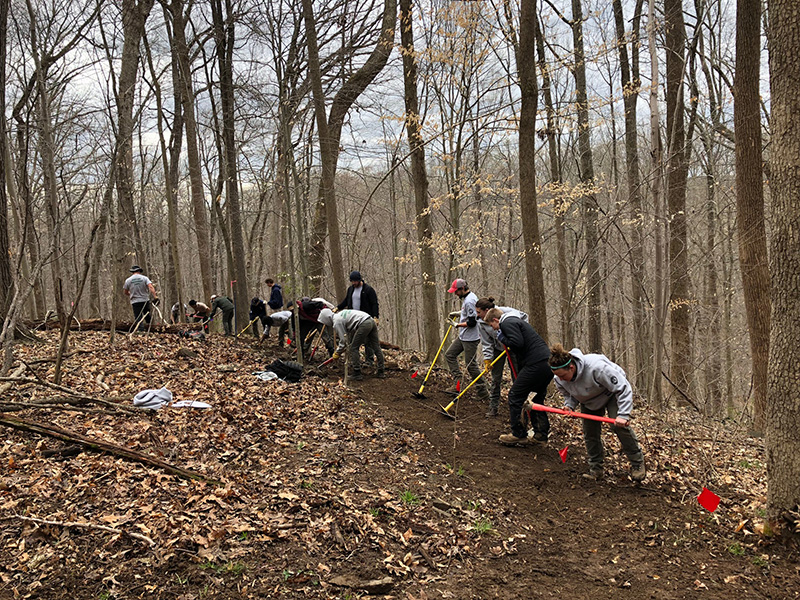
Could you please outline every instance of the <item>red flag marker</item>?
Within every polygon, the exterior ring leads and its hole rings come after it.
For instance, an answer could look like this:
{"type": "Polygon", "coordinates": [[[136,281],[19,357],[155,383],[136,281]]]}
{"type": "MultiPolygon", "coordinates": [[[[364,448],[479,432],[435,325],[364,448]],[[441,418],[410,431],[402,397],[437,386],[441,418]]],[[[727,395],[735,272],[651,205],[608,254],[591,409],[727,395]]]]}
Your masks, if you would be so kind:
{"type": "Polygon", "coordinates": [[[715,494],[709,490],[704,486],[701,493],[698,497],[698,501],[700,505],[710,512],[714,512],[717,508],[720,502],[720,497],[715,494]]]}
{"type": "Polygon", "coordinates": [[[417,377],[418,375],[418,371],[415,371],[411,376],[412,379],[417,377]]]}
{"type": "Polygon", "coordinates": [[[566,462],[567,453],[568,451],[568,447],[566,447],[559,451],[559,454],[562,460],[562,464],[566,462]]]}
{"type": "Polygon", "coordinates": [[[290,345],[292,344],[292,340],[287,338],[287,345],[291,346],[290,345]]]}
{"type": "Polygon", "coordinates": [[[456,390],[459,394],[461,391],[461,382],[459,379],[456,384],[456,390]]]}

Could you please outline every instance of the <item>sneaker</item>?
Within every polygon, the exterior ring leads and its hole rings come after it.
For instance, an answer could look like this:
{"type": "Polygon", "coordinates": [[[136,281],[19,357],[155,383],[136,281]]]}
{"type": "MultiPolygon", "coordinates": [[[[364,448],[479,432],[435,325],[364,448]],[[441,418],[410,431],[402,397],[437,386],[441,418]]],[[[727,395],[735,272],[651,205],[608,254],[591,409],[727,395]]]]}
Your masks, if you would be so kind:
{"type": "Polygon", "coordinates": [[[525,445],[530,443],[528,436],[522,437],[518,437],[513,434],[503,434],[499,436],[498,440],[501,444],[508,445],[525,445]]]}
{"type": "Polygon", "coordinates": [[[644,462],[632,465],[631,470],[631,477],[635,482],[639,482],[643,481],[646,477],[646,470],[644,462]]]}
{"type": "Polygon", "coordinates": [[[598,481],[602,480],[604,476],[604,471],[602,467],[590,467],[589,471],[581,476],[586,479],[598,481]]]}
{"type": "Polygon", "coordinates": [[[364,378],[361,372],[359,370],[358,372],[354,372],[349,378],[353,381],[362,381],[364,378]]]}
{"type": "Polygon", "coordinates": [[[489,418],[498,416],[498,410],[495,406],[495,408],[489,408],[489,410],[485,413],[485,417],[489,418]]]}

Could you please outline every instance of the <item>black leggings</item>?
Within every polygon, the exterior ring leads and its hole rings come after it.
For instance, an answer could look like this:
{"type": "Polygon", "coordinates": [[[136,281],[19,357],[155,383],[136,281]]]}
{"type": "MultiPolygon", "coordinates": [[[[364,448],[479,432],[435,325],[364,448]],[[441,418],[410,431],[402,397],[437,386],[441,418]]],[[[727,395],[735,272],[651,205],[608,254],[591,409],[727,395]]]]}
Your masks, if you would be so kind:
{"type": "MultiPolygon", "coordinates": [[[[546,359],[532,364],[527,364],[518,371],[517,376],[509,392],[508,398],[510,413],[510,423],[513,435],[519,438],[527,437],[527,433],[521,421],[521,414],[522,408],[530,393],[535,393],[533,403],[544,404],[549,383],[554,377],[546,359]]],[[[547,412],[533,411],[532,418],[534,432],[545,436],[549,434],[549,420],[547,412]]]]}

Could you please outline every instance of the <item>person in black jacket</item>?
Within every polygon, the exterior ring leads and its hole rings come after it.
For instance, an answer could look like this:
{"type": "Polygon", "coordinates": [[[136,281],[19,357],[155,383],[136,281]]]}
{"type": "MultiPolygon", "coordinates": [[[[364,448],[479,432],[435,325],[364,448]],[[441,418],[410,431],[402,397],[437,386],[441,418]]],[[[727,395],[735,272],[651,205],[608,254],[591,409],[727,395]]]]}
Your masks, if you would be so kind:
{"type": "MultiPolygon", "coordinates": [[[[349,279],[351,284],[347,291],[345,299],[340,302],[338,306],[338,310],[349,309],[359,310],[365,312],[371,316],[377,326],[379,322],[379,305],[376,292],[372,287],[365,283],[360,272],[355,270],[351,272],[349,279]]],[[[375,355],[371,348],[365,345],[365,363],[369,365],[373,365],[375,355]]]]}
{"type": "Polygon", "coordinates": [[[280,311],[283,307],[283,302],[282,289],[280,285],[275,283],[272,278],[266,278],[265,283],[270,289],[270,297],[267,304],[273,312],[280,311]]]}
{"type": "Polygon", "coordinates": [[[259,339],[258,322],[260,321],[263,327],[265,334],[268,335],[269,327],[266,321],[267,313],[267,308],[265,303],[260,297],[254,297],[251,301],[249,313],[249,319],[252,323],[251,329],[255,337],[259,339]]]}
{"type": "Polygon", "coordinates": [[[497,332],[498,340],[506,346],[513,355],[513,363],[517,369],[517,376],[509,392],[508,398],[510,418],[511,433],[499,436],[499,442],[508,445],[542,442],[546,442],[549,435],[549,420],[546,412],[532,411],[531,419],[533,423],[534,435],[530,439],[521,420],[521,414],[524,403],[531,392],[535,394],[532,402],[543,405],[548,386],[554,375],[549,366],[550,350],[546,343],[531,326],[518,317],[511,314],[505,314],[495,307],[486,312],[483,320],[497,332]]]}

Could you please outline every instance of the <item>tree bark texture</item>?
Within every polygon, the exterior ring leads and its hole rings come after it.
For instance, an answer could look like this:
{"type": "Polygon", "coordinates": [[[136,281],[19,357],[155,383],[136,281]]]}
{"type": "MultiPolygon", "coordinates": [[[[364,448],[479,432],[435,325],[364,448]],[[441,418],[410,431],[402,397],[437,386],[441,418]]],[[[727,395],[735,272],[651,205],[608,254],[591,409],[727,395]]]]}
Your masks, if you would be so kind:
{"type": "Polygon", "coordinates": [[[405,113],[405,125],[410,145],[412,178],[414,188],[417,238],[421,271],[424,326],[424,341],[427,360],[432,360],[441,342],[439,312],[436,289],[435,260],[432,245],[432,223],[428,198],[428,180],[425,159],[424,142],[422,138],[417,87],[417,74],[416,57],[414,51],[412,20],[412,0],[400,0],[400,20],[404,81],[405,113]]]}
{"type": "Polygon", "coordinates": [[[770,0],[768,7],[769,20],[768,33],[770,76],[772,144],[770,185],[772,201],[771,276],[772,314],[777,317],[772,320],[770,334],[767,418],[765,427],[768,483],[767,506],[769,518],[777,520],[800,503],[800,372],[797,367],[800,362],[800,215],[800,96],[800,7],[795,0],[770,0]]]}
{"type": "MultiPolygon", "coordinates": [[[[8,201],[5,183],[7,175],[6,152],[7,137],[6,132],[6,118],[1,118],[0,123],[0,320],[4,321],[14,292],[11,265],[11,257],[9,253],[8,211],[8,201]]],[[[0,81],[6,82],[6,59],[7,23],[9,4],[9,0],[0,0],[0,81]]],[[[0,115],[5,115],[6,99],[4,85],[0,89],[0,115]]]]}
{"type": "Polygon", "coordinates": [[[595,182],[590,132],[583,30],[582,0],[572,0],[572,26],[577,115],[580,180],[584,188],[581,195],[581,203],[585,241],[586,263],[586,281],[588,348],[590,352],[602,352],[602,333],[600,304],[601,286],[599,263],[597,255],[598,249],[597,217],[598,207],[594,188],[595,182]]]}
{"type": "Polygon", "coordinates": [[[235,36],[234,23],[234,14],[231,0],[225,0],[225,13],[220,0],[212,0],[212,6],[217,54],[220,72],[220,94],[222,114],[222,132],[224,151],[224,172],[227,216],[230,229],[231,246],[233,257],[233,281],[236,329],[240,332],[249,321],[249,303],[243,232],[242,228],[237,161],[237,147],[235,137],[234,91],[233,84],[233,53],[235,36]]]}
{"type": "Polygon", "coordinates": [[[517,56],[517,66],[521,96],[521,104],[519,130],[519,174],[520,202],[529,306],[530,322],[543,339],[548,340],[548,334],[542,259],[541,238],[539,229],[535,166],[536,114],[538,107],[538,84],[536,76],[535,34],[536,28],[536,0],[522,0],[521,5],[519,40],[519,52],[517,56]]]}
{"type": "Polygon", "coordinates": [[[760,71],[760,30],[761,0],[738,0],[736,26],[736,63],[734,83],[734,113],[736,172],[736,202],[740,267],[751,350],[755,428],[759,431],[763,431],[767,389],[770,318],[769,268],[767,246],[762,170],[762,146],[759,81],[760,71]]]}

